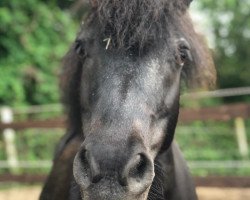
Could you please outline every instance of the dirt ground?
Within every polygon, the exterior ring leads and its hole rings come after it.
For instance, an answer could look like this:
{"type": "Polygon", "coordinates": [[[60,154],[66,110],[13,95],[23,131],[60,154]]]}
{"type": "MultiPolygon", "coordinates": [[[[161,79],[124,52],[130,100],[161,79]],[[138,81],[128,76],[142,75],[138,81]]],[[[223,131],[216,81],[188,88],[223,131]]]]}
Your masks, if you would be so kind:
{"type": "MultiPolygon", "coordinates": [[[[206,188],[200,187],[196,189],[199,197],[199,200],[244,200],[250,199],[250,188],[248,189],[222,188],[206,188]]],[[[30,187],[26,188],[24,187],[20,187],[22,188],[6,189],[1,189],[0,192],[0,200],[34,200],[38,199],[41,187],[30,187]]]]}

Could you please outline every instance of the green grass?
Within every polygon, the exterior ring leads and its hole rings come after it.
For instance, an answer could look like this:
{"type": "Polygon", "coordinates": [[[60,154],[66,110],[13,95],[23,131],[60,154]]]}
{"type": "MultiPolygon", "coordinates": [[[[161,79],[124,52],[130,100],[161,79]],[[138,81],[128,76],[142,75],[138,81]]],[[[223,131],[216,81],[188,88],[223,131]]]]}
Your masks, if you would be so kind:
{"type": "MultiPolygon", "coordinates": [[[[239,160],[237,161],[245,160],[249,160],[250,157],[243,159],[239,152],[234,127],[233,121],[227,122],[202,122],[198,121],[187,125],[179,125],[176,130],[176,139],[183,153],[186,160],[193,161],[222,161],[239,160]]],[[[205,169],[197,168],[191,170],[194,175],[246,175],[250,176],[250,168],[226,168],[209,168],[205,169]]],[[[246,122],[247,138],[250,138],[250,124],[248,119],[246,122]]]]}
{"type": "MultiPolygon", "coordinates": [[[[15,141],[18,155],[18,159],[22,161],[27,161],[48,160],[52,160],[54,155],[55,149],[56,146],[59,140],[62,136],[65,130],[61,129],[28,129],[30,130],[20,131],[16,133],[16,139],[15,141]]],[[[20,173],[47,173],[49,172],[49,168],[34,168],[28,169],[22,168],[24,169],[20,169],[20,173]]],[[[1,138],[0,149],[0,160],[6,160],[5,148],[3,140],[3,138],[1,138]]],[[[5,173],[10,171],[7,169],[0,169],[0,173],[5,173]]]]}

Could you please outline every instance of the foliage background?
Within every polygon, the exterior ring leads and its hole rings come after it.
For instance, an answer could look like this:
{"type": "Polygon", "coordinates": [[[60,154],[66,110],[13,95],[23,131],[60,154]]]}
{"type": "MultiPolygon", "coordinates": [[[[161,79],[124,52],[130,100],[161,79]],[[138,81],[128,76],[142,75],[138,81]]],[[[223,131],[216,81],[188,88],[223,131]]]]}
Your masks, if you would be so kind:
{"type": "Polygon", "coordinates": [[[63,10],[58,7],[55,1],[27,0],[22,1],[18,0],[0,0],[0,7],[0,71],[0,104],[12,106],[24,105],[45,104],[58,102],[59,98],[57,85],[57,78],[59,62],[69,47],[69,43],[73,41],[76,33],[76,24],[67,10],[63,10]]]}
{"type": "MultiPolygon", "coordinates": [[[[224,0],[216,1],[208,0],[204,0],[199,2],[199,7],[206,15],[210,21],[211,25],[210,28],[214,37],[214,59],[216,64],[218,75],[218,88],[230,88],[246,86],[250,86],[250,44],[250,0],[224,0]]],[[[229,98],[223,100],[227,102],[250,100],[249,96],[243,96],[245,97],[229,98]]]]}

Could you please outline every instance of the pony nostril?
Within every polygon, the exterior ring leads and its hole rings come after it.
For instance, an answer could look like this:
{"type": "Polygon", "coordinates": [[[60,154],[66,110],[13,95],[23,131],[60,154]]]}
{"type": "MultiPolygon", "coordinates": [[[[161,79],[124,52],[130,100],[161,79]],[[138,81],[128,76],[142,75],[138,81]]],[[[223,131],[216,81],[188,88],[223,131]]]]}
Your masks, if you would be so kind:
{"type": "Polygon", "coordinates": [[[73,169],[73,173],[75,180],[80,186],[84,188],[88,188],[91,183],[90,178],[90,169],[88,160],[86,155],[87,153],[88,152],[84,149],[81,149],[76,155],[76,156],[74,160],[73,169]]]}
{"type": "Polygon", "coordinates": [[[75,160],[77,161],[78,159],[80,162],[74,162],[80,164],[76,166],[80,166],[77,170],[76,168],[74,169],[81,173],[74,173],[76,174],[75,178],[81,182],[83,181],[89,184],[94,183],[94,184],[99,182],[103,177],[100,171],[100,168],[98,164],[95,160],[95,159],[89,150],[83,149],[79,152],[78,157],[79,158],[75,160]],[[81,174],[80,176],[78,175],[81,174]],[[83,174],[83,178],[82,176],[83,174]]]}
{"type": "Polygon", "coordinates": [[[134,166],[130,166],[133,168],[130,169],[129,176],[134,178],[138,181],[140,181],[140,180],[145,174],[147,170],[147,164],[148,164],[146,156],[143,154],[138,154],[135,159],[134,162],[134,166]]]}
{"type": "Polygon", "coordinates": [[[90,151],[89,151],[85,149],[81,152],[81,161],[83,168],[88,174],[89,178],[92,183],[98,183],[103,177],[100,171],[99,165],[98,164],[95,160],[93,156],[90,151]]]}
{"type": "Polygon", "coordinates": [[[86,149],[83,149],[80,154],[80,158],[81,162],[82,163],[86,164],[87,163],[86,156],[86,149]]]}
{"type": "Polygon", "coordinates": [[[99,164],[96,161],[94,157],[90,155],[89,160],[90,169],[91,181],[93,183],[98,183],[103,177],[101,173],[99,164]]]}
{"type": "Polygon", "coordinates": [[[90,182],[95,183],[101,182],[99,181],[104,177],[100,174],[93,176],[92,177],[92,181],[90,182]]]}
{"type": "Polygon", "coordinates": [[[153,167],[152,163],[147,156],[143,153],[140,153],[136,155],[131,159],[129,161],[125,167],[121,178],[120,181],[119,181],[122,186],[126,186],[133,187],[130,189],[138,188],[145,189],[149,183],[150,182],[153,180],[153,167]]]}
{"type": "Polygon", "coordinates": [[[86,149],[82,149],[80,153],[79,154],[79,159],[82,167],[85,172],[88,172],[89,168],[89,163],[87,157],[87,150],[86,149]]]}

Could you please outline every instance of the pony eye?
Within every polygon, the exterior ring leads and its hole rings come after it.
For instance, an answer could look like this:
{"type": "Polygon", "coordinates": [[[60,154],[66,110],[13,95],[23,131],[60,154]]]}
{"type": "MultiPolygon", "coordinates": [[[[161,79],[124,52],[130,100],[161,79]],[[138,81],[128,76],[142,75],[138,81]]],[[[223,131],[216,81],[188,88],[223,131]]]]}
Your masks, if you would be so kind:
{"type": "Polygon", "coordinates": [[[180,65],[182,66],[189,62],[191,62],[193,60],[192,55],[190,50],[190,46],[186,40],[182,38],[177,41],[177,49],[176,62],[180,65]]]}
{"type": "Polygon", "coordinates": [[[185,46],[186,47],[184,47],[179,50],[180,52],[180,58],[183,63],[187,62],[188,61],[192,61],[192,56],[189,48],[185,46]]]}
{"type": "Polygon", "coordinates": [[[85,47],[86,49],[86,42],[83,40],[76,40],[75,43],[74,49],[77,54],[81,56],[85,56],[86,54],[85,47]]]}

